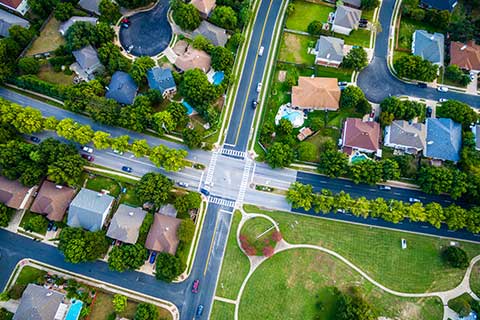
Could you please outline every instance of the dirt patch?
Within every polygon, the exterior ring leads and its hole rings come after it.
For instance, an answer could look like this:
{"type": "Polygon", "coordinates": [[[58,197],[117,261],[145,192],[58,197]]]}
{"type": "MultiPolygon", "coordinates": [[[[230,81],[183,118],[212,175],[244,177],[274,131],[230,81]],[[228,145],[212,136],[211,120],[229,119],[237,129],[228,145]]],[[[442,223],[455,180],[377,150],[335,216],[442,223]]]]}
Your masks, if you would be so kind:
{"type": "Polygon", "coordinates": [[[278,81],[280,82],[284,82],[286,78],[287,71],[285,70],[280,70],[278,76],[278,81]]]}
{"type": "Polygon", "coordinates": [[[45,26],[45,27],[41,32],[39,37],[35,40],[30,48],[27,52],[26,56],[42,53],[49,52],[53,51],[59,47],[60,45],[65,43],[64,39],[58,30],[60,25],[59,21],[52,17],[49,22],[45,26]]]}
{"type": "Polygon", "coordinates": [[[420,306],[410,302],[406,302],[408,303],[403,304],[400,311],[400,319],[420,319],[420,306]]]}
{"type": "Polygon", "coordinates": [[[285,44],[288,44],[288,55],[292,55],[293,61],[297,62],[298,61],[302,61],[302,57],[300,53],[302,49],[302,45],[300,39],[294,34],[289,33],[285,33],[284,35],[285,39],[285,44]]]}

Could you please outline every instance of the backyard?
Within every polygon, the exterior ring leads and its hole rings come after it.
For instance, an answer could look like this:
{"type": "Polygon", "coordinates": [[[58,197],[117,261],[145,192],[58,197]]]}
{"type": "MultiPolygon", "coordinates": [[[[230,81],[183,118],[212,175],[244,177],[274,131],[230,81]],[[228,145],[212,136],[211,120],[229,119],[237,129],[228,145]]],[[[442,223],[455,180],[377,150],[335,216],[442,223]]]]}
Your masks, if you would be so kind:
{"type": "Polygon", "coordinates": [[[427,23],[421,21],[417,21],[409,18],[405,18],[401,17],[400,26],[398,34],[398,42],[396,48],[399,48],[411,50],[412,42],[412,37],[415,30],[425,30],[431,33],[440,31],[439,29],[427,23]]]}
{"type": "Polygon", "coordinates": [[[56,73],[48,62],[45,62],[41,67],[39,72],[37,76],[44,81],[65,86],[70,85],[73,83],[74,76],[73,72],[68,72],[66,73],[62,71],[56,73]],[[66,74],[69,73],[71,74],[66,74]]]}
{"type": "Polygon", "coordinates": [[[315,68],[315,75],[318,77],[322,77],[337,78],[339,82],[340,81],[344,81],[349,82],[352,80],[352,76],[353,70],[340,67],[338,68],[327,67],[318,65],[316,65],[315,68]]]}
{"type": "Polygon", "coordinates": [[[28,56],[53,51],[66,42],[58,30],[61,23],[52,17],[40,34],[40,36],[34,41],[32,45],[28,50],[26,55],[28,56]]]}
{"type": "Polygon", "coordinates": [[[297,64],[314,65],[315,60],[315,56],[308,53],[308,48],[311,47],[313,48],[317,39],[315,37],[284,32],[283,34],[278,60],[297,64]]]}
{"type": "Polygon", "coordinates": [[[354,30],[348,35],[349,36],[336,33],[334,33],[333,37],[344,39],[345,44],[348,45],[353,45],[360,46],[365,48],[369,48],[370,46],[370,36],[371,32],[369,30],[365,29],[357,29],[359,30],[354,30]]]}
{"type": "Polygon", "coordinates": [[[119,183],[111,178],[100,176],[95,176],[92,178],[88,178],[86,185],[86,188],[92,190],[99,192],[106,190],[111,196],[116,197],[120,194],[121,188],[119,183]]]}
{"type": "Polygon", "coordinates": [[[321,3],[314,3],[298,0],[292,2],[295,9],[293,13],[288,16],[286,23],[286,28],[294,30],[302,31],[306,32],[309,24],[313,21],[327,22],[329,13],[331,12],[335,12],[335,8],[333,4],[321,3]]]}
{"type": "MultiPolygon", "coordinates": [[[[91,308],[91,312],[89,316],[90,320],[105,320],[109,319],[109,316],[114,313],[114,309],[112,301],[113,297],[111,294],[100,291],[97,291],[95,301],[91,308]]],[[[122,312],[118,313],[118,316],[129,319],[133,319],[138,303],[128,299],[126,309],[122,312]]]]}

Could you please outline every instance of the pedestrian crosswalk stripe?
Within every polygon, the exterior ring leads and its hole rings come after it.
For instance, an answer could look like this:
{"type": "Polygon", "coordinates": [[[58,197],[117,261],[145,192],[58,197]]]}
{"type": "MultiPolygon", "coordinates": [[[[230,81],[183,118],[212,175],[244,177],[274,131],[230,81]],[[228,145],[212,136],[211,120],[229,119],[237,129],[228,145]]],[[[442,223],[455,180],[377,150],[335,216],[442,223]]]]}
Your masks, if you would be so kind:
{"type": "Polygon", "coordinates": [[[221,150],[221,154],[223,155],[227,155],[241,158],[245,158],[246,154],[245,152],[231,149],[224,148],[221,150]]]}
{"type": "Polygon", "coordinates": [[[209,199],[208,199],[210,203],[221,205],[227,207],[235,207],[235,201],[233,201],[217,197],[213,196],[209,196],[209,199]]]}

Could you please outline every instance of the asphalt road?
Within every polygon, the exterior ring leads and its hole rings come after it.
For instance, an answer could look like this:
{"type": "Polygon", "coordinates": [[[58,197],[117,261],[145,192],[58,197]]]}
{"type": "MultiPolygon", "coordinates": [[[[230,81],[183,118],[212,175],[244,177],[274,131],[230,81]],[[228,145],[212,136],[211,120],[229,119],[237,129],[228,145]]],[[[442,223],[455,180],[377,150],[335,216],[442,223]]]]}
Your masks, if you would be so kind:
{"type": "Polygon", "coordinates": [[[402,95],[406,95],[414,97],[433,100],[437,101],[442,98],[461,101],[466,103],[475,108],[480,108],[480,96],[451,91],[445,92],[440,92],[433,88],[421,88],[414,84],[407,83],[400,80],[391,74],[387,66],[388,44],[388,40],[390,32],[390,22],[395,4],[395,0],[384,0],[382,3],[379,16],[379,21],[383,31],[377,34],[374,53],[374,57],[371,63],[363,70],[360,73],[357,80],[357,84],[364,92],[368,100],[378,103],[390,95],[395,96],[402,95]]]}

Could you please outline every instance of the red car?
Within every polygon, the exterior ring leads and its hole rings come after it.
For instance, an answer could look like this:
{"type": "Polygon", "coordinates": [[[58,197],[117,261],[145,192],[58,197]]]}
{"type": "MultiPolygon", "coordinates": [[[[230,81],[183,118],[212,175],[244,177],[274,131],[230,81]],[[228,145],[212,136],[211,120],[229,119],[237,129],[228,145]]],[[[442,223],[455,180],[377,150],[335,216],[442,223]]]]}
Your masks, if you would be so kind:
{"type": "Polygon", "coordinates": [[[199,282],[200,282],[198,279],[194,281],[192,287],[192,293],[198,293],[199,291],[199,282]]]}
{"type": "Polygon", "coordinates": [[[81,154],[82,157],[87,160],[91,162],[94,160],[94,157],[90,155],[85,154],[81,154]]]}

